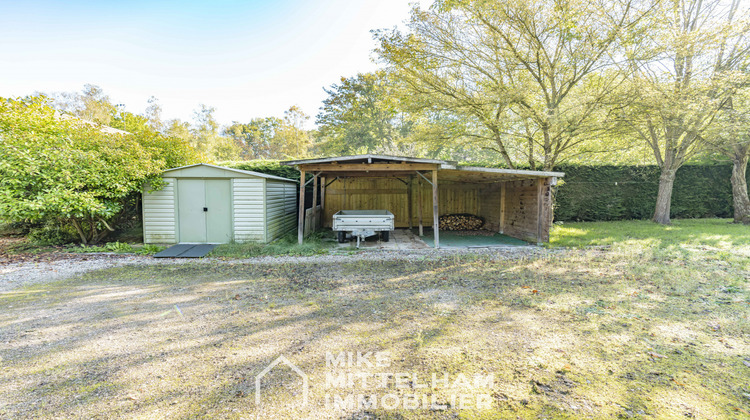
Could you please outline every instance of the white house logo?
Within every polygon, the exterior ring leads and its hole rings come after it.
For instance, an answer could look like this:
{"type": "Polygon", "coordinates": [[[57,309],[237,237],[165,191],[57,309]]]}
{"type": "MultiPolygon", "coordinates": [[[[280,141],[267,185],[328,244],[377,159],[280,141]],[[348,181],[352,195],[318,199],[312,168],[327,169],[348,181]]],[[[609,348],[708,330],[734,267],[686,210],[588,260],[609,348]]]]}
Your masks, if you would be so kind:
{"type": "Polygon", "coordinates": [[[290,368],[302,379],[303,383],[302,396],[303,394],[303,406],[306,406],[308,403],[309,385],[307,376],[304,372],[282,355],[280,356],[270,364],[259,374],[255,378],[255,401],[258,406],[261,404],[261,379],[265,376],[278,365],[283,364],[290,368]]]}

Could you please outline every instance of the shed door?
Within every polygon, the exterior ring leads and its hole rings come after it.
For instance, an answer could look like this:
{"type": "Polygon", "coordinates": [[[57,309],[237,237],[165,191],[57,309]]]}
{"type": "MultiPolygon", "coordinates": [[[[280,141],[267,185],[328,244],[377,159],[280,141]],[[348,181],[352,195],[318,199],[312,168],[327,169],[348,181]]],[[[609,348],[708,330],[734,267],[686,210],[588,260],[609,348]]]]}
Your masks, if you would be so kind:
{"type": "Polygon", "coordinates": [[[179,179],[178,183],[179,242],[186,243],[225,243],[231,241],[231,197],[229,180],[179,179]]]}
{"type": "Polygon", "coordinates": [[[227,243],[231,241],[232,235],[231,210],[232,206],[229,180],[214,180],[205,180],[205,200],[208,211],[206,213],[206,230],[207,242],[212,243],[227,243]]]}

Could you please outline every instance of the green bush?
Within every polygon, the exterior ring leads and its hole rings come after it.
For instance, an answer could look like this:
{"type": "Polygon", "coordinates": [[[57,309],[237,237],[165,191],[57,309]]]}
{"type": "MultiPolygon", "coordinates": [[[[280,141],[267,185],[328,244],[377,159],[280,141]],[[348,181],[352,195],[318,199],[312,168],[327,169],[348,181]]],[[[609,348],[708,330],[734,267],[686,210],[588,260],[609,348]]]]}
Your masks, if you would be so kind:
{"type": "MultiPolygon", "coordinates": [[[[655,205],[660,172],[658,166],[596,166],[560,165],[555,170],[567,173],[558,188],[556,196],[555,219],[559,221],[600,221],[638,219],[647,219],[652,216],[655,205]]],[[[678,218],[732,217],[733,211],[731,186],[730,182],[731,166],[724,164],[712,165],[687,165],[678,170],[672,198],[671,217],[678,218]]]]}
{"type": "Polygon", "coordinates": [[[64,226],[50,224],[39,227],[30,228],[26,238],[33,244],[43,246],[62,245],[72,243],[77,240],[77,236],[71,228],[64,226]]]}
{"type": "MultiPolygon", "coordinates": [[[[36,224],[62,224],[74,230],[82,243],[98,243],[114,230],[112,226],[128,216],[134,207],[129,205],[139,193],[144,182],[151,181],[158,184],[161,172],[169,166],[190,163],[201,157],[186,144],[157,134],[115,134],[76,119],[61,119],[43,96],[21,99],[0,99],[0,180],[0,220],[36,224]]],[[[45,235],[55,237],[51,232],[39,232],[38,237],[43,241],[45,235]]]]}

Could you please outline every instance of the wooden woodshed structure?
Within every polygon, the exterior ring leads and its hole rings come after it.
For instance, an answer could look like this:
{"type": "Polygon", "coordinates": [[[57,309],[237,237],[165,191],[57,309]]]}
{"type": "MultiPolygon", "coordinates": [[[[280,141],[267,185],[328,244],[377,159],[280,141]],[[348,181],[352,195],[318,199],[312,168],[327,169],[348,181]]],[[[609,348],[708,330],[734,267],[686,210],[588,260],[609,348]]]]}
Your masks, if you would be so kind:
{"type": "Polygon", "coordinates": [[[297,181],[266,174],[205,164],[196,164],[167,170],[161,175],[166,183],[162,189],[154,190],[147,184],[144,189],[142,203],[144,243],[172,244],[177,243],[221,243],[250,241],[268,243],[294,230],[297,212],[297,181]]]}
{"type": "Polygon", "coordinates": [[[301,173],[298,228],[298,238],[301,244],[306,231],[305,226],[320,224],[330,228],[333,214],[340,210],[366,210],[386,209],[395,214],[395,228],[410,228],[418,226],[422,235],[423,225],[433,226],[435,246],[439,247],[438,217],[445,214],[468,213],[485,218],[485,228],[527,241],[538,243],[549,241],[549,231],[552,221],[552,205],[551,188],[564,173],[460,166],[453,162],[439,160],[367,154],[363,155],[289,161],[282,163],[297,167],[301,173]],[[308,182],[317,193],[313,195],[312,208],[304,210],[306,174],[314,175],[308,182]]]}

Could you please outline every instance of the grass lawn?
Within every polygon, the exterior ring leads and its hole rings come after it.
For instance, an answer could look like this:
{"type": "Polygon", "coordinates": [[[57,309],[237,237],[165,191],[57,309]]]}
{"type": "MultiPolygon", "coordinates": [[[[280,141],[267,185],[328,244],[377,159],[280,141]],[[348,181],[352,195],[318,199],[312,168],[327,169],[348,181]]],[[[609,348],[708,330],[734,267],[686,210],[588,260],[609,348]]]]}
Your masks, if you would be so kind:
{"type": "Polygon", "coordinates": [[[554,229],[551,248],[540,256],[508,258],[451,254],[438,259],[365,261],[356,256],[302,263],[253,264],[217,261],[118,267],[0,294],[0,418],[367,418],[397,419],[592,418],[749,418],[750,409],[750,234],[746,228],[721,221],[678,221],[667,229],[645,222],[565,224],[554,229]],[[301,381],[287,368],[276,368],[263,379],[261,405],[255,403],[255,376],[282,354],[309,377],[309,406],[301,406],[301,381]],[[353,366],[343,369],[326,365],[326,353],[353,352],[353,366]],[[347,395],[376,395],[378,407],[345,407],[347,395]],[[357,352],[389,352],[382,365],[356,364],[357,352]],[[428,402],[428,408],[404,409],[412,394],[428,402]],[[353,374],[351,383],[330,383],[341,372],[353,374]],[[377,374],[408,372],[407,376],[385,378],[377,374]],[[490,404],[488,409],[475,410],[477,399],[490,404]],[[474,375],[494,380],[474,385],[474,375]],[[432,374],[449,382],[431,384],[432,374]],[[399,402],[397,410],[382,407],[399,402]],[[432,401],[443,407],[430,410],[432,401]],[[467,407],[459,409],[461,395],[467,407]]]}
{"type": "Polygon", "coordinates": [[[729,248],[735,245],[742,246],[750,243],[750,227],[731,223],[731,219],[678,219],[672,221],[672,225],[664,226],[648,221],[588,222],[555,224],[551,231],[550,246],[576,247],[618,245],[628,246],[633,245],[662,247],[701,246],[724,248],[729,248]]]}

